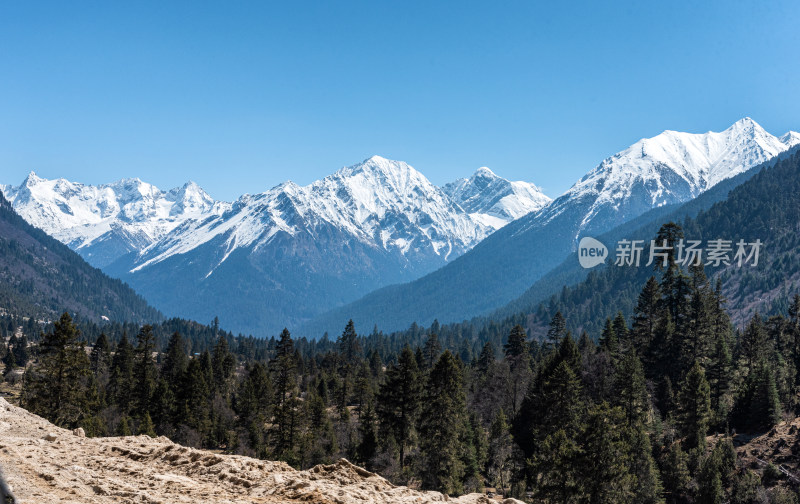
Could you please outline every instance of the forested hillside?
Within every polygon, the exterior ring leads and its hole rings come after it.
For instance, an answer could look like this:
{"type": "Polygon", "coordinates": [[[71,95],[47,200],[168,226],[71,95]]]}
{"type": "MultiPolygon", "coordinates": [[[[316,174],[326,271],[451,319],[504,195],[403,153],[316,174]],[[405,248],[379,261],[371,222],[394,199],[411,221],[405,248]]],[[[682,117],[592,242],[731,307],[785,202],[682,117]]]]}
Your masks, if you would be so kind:
{"type": "MultiPolygon", "coordinates": [[[[757,267],[729,265],[709,268],[709,276],[721,282],[722,294],[726,297],[733,318],[739,328],[759,309],[762,313],[786,313],[792,293],[800,286],[800,259],[798,231],[800,227],[800,153],[796,152],[754,176],[748,181],[732,190],[726,199],[701,212],[694,218],[687,218],[680,224],[684,238],[705,241],[718,238],[751,242],[759,238],[764,244],[757,267]]],[[[639,287],[653,274],[652,268],[611,266],[590,272],[585,281],[571,287],[564,287],[561,292],[532,310],[526,321],[527,327],[535,333],[543,334],[543,327],[558,310],[574,324],[571,330],[586,330],[591,334],[599,334],[606,318],[613,318],[618,310],[628,317],[633,312],[639,287]]],[[[658,227],[653,223],[630,233],[626,239],[642,239],[649,243],[656,235],[658,227]]]]}
{"type": "MultiPolygon", "coordinates": [[[[603,243],[613,244],[622,239],[628,239],[632,236],[652,236],[662,223],[671,221],[682,222],[688,217],[694,218],[699,213],[708,209],[716,203],[725,200],[733,189],[751,179],[754,175],[797,152],[796,147],[768,161],[734,177],[721,182],[689,202],[677,205],[668,205],[654,209],[606,233],[595,237],[603,243]]],[[[564,286],[571,286],[579,283],[587,277],[591,270],[580,267],[576,250],[564,262],[532,285],[523,295],[486,318],[499,320],[518,313],[535,311],[540,303],[561,292],[564,286]]]]}
{"type": "Polygon", "coordinates": [[[0,313],[21,314],[47,320],[55,319],[64,309],[99,322],[104,316],[111,320],[135,322],[158,321],[163,317],[141,297],[121,281],[110,278],[99,270],[92,267],[66,246],[24,221],[11,207],[7,200],[0,193],[0,313]]]}
{"type": "MultiPolygon", "coordinates": [[[[596,344],[586,332],[576,339],[567,328],[575,324],[558,313],[550,320],[545,339],[530,341],[521,325],[514,327],[497,347],[487,340],[478,355],[465,361],[451,345],[464,343],[426,331],[389,338],[379,333],[360,337],[350,322],[335,342],[326,339],[311,346],[284,331],[279,339],[253,342],[221,332],[210,350],[187,352],[187,339],[175,332],[160,352],[152,326],[142,326],[134,338],[123,329],[119,339],[98,334],[87,357],[84,337],[66,313],[35,347],[34,363],[26,370],[21,404],[65,427],[82,426],[89,435],[163,434],[184,444],[284,461],[301,468],[346,457],[399,483],[420,483],[423,488],[458,494],[490,485],[533,502],[753,502],[750,496],[763,495],[771,502],[795,502],[778,470],[756,470],[737,461],[733,433],[759,433],[798,411],[796,388],[800,380],[800,296],[794,296],[787,317],[753,317],[742,334],[735,331],[724,308],[724,299],[699,266],[685,271],[674,260],[641,286],[630,321],[619,315],[605,326],[596,344]],[[395,349],[413,337],[423,344],[395,349]]],[[[214,326],[200,330],[189,341],[218,333],[214,326]]],[[[680,229],[666,224],[659,232],[675,234],[680,229]]],[[[489,333],[483,332],[469,342],[478,343],[489,333]]]]}

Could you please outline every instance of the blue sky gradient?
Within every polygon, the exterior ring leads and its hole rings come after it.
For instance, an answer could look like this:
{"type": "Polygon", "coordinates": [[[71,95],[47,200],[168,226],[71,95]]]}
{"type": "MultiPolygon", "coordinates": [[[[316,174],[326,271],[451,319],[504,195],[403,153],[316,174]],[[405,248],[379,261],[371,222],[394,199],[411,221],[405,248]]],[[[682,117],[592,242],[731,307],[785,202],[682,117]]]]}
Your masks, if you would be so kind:
{"type": "Polygon", "coordinates": [[[643,137],[669,129],[697,132],[722,129],[748,115],[774,134],[800,128],[800,3],[794,1],[758,2],[493,2],[57,2],[0,2],[0,183],[18,184],[31,169],[48,178],[62,177],[90,184],[137,176],[167,190],[192,178],[216,198],[231,200],[243,193],[261,192],[289,178],[302,185],[375,154],[409,162],[439,185],[487,166],[506,178],[530,180],[555,197],[603,159],[643,137]]]}

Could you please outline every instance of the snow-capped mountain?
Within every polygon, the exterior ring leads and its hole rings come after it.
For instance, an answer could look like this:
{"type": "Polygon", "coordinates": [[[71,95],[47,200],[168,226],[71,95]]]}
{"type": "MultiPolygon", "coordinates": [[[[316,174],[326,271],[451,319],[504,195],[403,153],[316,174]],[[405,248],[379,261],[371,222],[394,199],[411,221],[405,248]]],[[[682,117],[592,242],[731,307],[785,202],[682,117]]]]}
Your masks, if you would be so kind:
{"type": "Polygon", "coordinates": [[[300,186],[290,181],[255,196],[244,195],[225,212],[206,219],[187,221],[154,246],[146,249],[136,259],[133,271],[138,271],[177,254],[185,253],[219,237],[224,238],[224,250],[220,264],[237,248],[257,249],[269,245],[280,232],[290,236],[306,234],[315,239],[325,239],[320,233],[329,226],[366,245],[404,258],[410,269],[416,269],[418,263],[443,262],[461,254],[495,229],[473,219],[449,198],[443,191],[406,163],[374,156],[359,164],[344,168],[331,175],[308,186],[300,186]]]}
{"type": "Polygon", "coordinates": [[[734,176],[770,159],[800,142],[799,133],[789,132],[779,138],[770,134],[749,117],[738,121],[724,131],[695,134],[667,130],[655,137],[642,139],[620,152],[604,160],[543,211],[530,221],[529,226],[541,225],[564,213],[569,214],[575,234],[597,233],[627,221],[655,207],[688,201],[721,181],[734,176]]]}
{"type": "Polygon", "coordinates": [[[224,212],[231,205],[215,201],[193,182],[169,191],[163,191],[138,179],[125,179],[111,184],[94,186],[71,182],[64,179],[46,180],[31,172],[20,186],[0,186],[4,193],[15,209],[27,222],[41,229],[78,252],[94,266],[104,267],[125,254],[141,251],[154,244],[186,220],[199,219],[224,212]]]}
{"type": "Polygon", "coordinates": [[[406,163],[375,156],[304,187],[288,181],[260,194],[242,196],[233,203],[215,201],[194,183],[166,192],[135,178],[97,187],[62,180],[44,180],[32,174],[18,187],[0,186],[24,218],[70,246],[91,263],[125,280],[165,313],[208,320],[219,314],[230,328],[246,331],[276,330],[388,284],[412,280],[454,259],[511,219],[541,205],[546,198],[533,185],[502,180],[484,168],[469,180],[461,194],[469,194],[469,198],[455,199],[406,163]],[[480,186],[483,173],[491,174],[491,183],[480,186]]]}
{"type": "Polygon", "coordinates": [[[635,218],[656,207],[688,201],[722,181],[763,163],[799,143],[800,135],[792,131],[778,138],[768,133],[750,118],[743,118],[724,131],[695,134],[666,131],[654,137],[640,140],[624,150],[604,160],[562,195],[538,211],[527,214],[496,231],[468,252],[437,271],[406,284],[388,287],[319,317],[303,328],[311,335],[339,325],[351,318],[369,327],[376,323],[383,331],[404,328],[412,322],[428,324],[437,318],[440,322],[458,321],[489,312],[518,297],[538,279],[560,263],[572,252],[581,236],[601,234],[635,218]],[[439,299],[449,299],[448,304],[439,303],[439,299]],[[457,299],[449,295],[458,292],[457,299]]]}
{"type": "Polygon", "coordinates": [[[551,201],[538,187],[531,183],[522,181],[509,181],[494,174],[489,168],[481,167],[469,178],[463,178],[443,186],[445,192],[477,221],[497,230],[512,221],[524,215],[541,209],[551,201]]]}

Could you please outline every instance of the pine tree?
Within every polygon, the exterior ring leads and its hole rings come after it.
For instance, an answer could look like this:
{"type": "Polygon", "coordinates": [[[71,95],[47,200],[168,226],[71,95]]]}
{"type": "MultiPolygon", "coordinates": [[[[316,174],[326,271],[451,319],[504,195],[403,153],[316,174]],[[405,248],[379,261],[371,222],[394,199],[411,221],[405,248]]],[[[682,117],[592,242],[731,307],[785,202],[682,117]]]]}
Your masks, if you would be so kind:
{"type": "Polygon", "coordinates": [[[372,460],[377,453],[378,441],[376,426],[376,416],[372,401],[368,401],[359,420],[359,428],[360,440],[357,451],[358,457],[358,461],[369,469],[372,465],[372,460]]]}
{"type": "Polygon", "coordinates": [[[431,333],[427,339],[422,350],[424,361],[424,370],[429,371],[438,360],[442,350],[441,344],[436,333],[431,333]]]}
{"type": "Polygon", "coordinates": [[[146,435],[150,437],[156,437],[155,428],[153,422],[149,413],[145,412],[139,424],[138,433],[140,435],[146,435]]]}
{"type": "Polygon", "coordinates": [[[514,417],[513,428],[514,437],[527,457],[532,456],[536,448],[550,435],[560,430],[567,436],[567,441],[573,439],[578,434],[583,405],[582,398],[583,391],[579,377],[581,358],[574,342],[568,334],[562,341],[558,351],[550,353],[531,382],[518,414],[514,417]]]}
{"type": "Polygon", "coordinates": [[[765,359],[769,352],[770,346],[767,333],[762,318],[757,312],[752,318],[740,340],[741,353],[746,362],[749,369],[752,370],[755,364],[765,359]]]}
{"type": "Polygon", "coordinates": [[[551,320],[547,334],[547,340],[552,344],[558,346],[561,340],[566,334],[566,322],[560,311],[557,311],[551,320]]]}
{"type": "Polygon", "coordinates": [[[118,426],[116,433],[119,436],[131,436],[132,434],[129,421],[127,416],[123,416],[118,426]]]}
{"type": "Polygon", "coordinates": [[[84,342],[80,340],[80,332],[74,324],[69,314],[65,312],[55,324],[53,331],[44,335],[40,345],[40,364],[26,372],[22,395],[22,405],[27,409],[48,419],[59,426],[76,427],[84,417],[91,416],[91,401],[93,393],[90,389],[90,363],[84,348],[84,342]]]}
{"type": "Polygon", "coordinates": [[[126,414],[130,409],[133,391],[134,379],[134,349],[127,339],[127,335],[124,331],[122,337],[117,345],[116,350],[112,359],[112,368],[109,388],[112,400],[119,405],[121,410],[126,414]]]}
{"type": "Polygon", "coordinates": [[[699,474],[697,478],[698,482],[698,497],[697,502],[700,504],[721,504],[724,499],[724,495],[720,471],[722,462],[718,451],[714,450],[713,452],[704,458],[700,466],[699,474]]]}
{"type": "Polygon", "coordinates": [[[484,345],[478,358],[477,365],[477,370],[481,376],[485,376],[487,373],[491,364],[495,361],[495,351],[493,346],[489,340],[484,345]]]}
{"type": "Polygon", "coordinates": [[[584,439],[579,465],[581,487],[587,496],[587,502],[596,503],[609,503],[630,502],[634,495],[635,478],[629,471],[631,460],[629,441],[630,433],[626,425],[625,415],[621,408],[609,406],[606,402],[589,409],[585,426],[588,435],[584,439]]]}
{"type": "Polygon", "coordinates": [[[507,404],[511,413],[515,415],[525,395],[532,373],[530,367],[530,357],[524,328],[517,324],[510,332],[507,343],[504,347],[506,359],[508,363],[510,371],[508,383],[506,388],[508,396],[507,404]]]}
{"type": "Polygon", "coordinates": [[[229,345],[224,335],[220,335],[213,350],[212,360],[212,364],[214,379],[213,386],[214,390],[227,400],[229,400],[232,386],[232,381],[234,372],[236,365],[236,359],[229,349],[229,345]]]}
{"type": "Polygon", "coordinates": [[[663,495],[663,487],[659,471],[652,454],[652,449],[649,437],[643,425],[639,424],[633,427],[631,434],[631,456],[628,470],[635,477],[634,488],[634,495],[632,502],[639,504],[660,504],[664,502],[663,495]]]}
{"type": "Polygon", "coordinates": [[[683,502],[683,497],[687,492],[689,483],[691,479],[688,467],[688,457],[682,449],[680,443],[676,442],[671,445],[662,463],[662,475],[667,502],[671,504],[674,503],[683,502]]]}
{"type": "Polygon", "coordinates": [[[380,386],[377,405],[377,410],[380,421],[385,431],[391,434],[398,444],[401,469],[405,464],[405,456],[407,445],[415,425],[421,399],[422,385],[419,380],[419,373],[416,358],[407,345],[401,353],[396,365],[391,365],[386,373],[386,381],[380,386]]]}
{"type": "Polygon", "coordinates": [[[643,368],[641,362],[632,349],[622,359],[616,373],[615,390],[616,404],[622,407],[625,413],[628,426],[632,427],[637,424],[647,424],[650,407],[649,400],[643,368]]]}
{"type": "Polygon", "coordinates": [[[184,424],[198,432],[203,437],[209,433],[211,426],[209,402],[211,391],[210,379],[204,368],[202,358],[193,358],[189,363],[182,379],[180,391],[176,399],[178,406],[177,423],[184,424]]]}
{"type": "Polygon", "coordinates": [[[276,355],[272,363],[275,375],[273,382],[276,396],[275,400],[276,452],[279,456],[293,449],[292,441],[294,433],[294,403],[295,391],[297,386],[295,372],[297,364],[295,354],[294,343],[288,330],[284,328],[280,336],[276,349],[276,355]]]}
{"type": "Polygon", "coordinates": [[[757,429],[769,429],[780,421],[782,410],[778,395],[773,367],[763,360],[756,364],[756,369],[751,375],[748,386],[750,398],[749,418],[748,425],[757,429]]]}
{"type": "Polygon", "coordinates": [[[632,343],[635,348],[644,355],[651,345],[656,335],[656,329],[660,313],[659,307],[659,303],[661,295],[658,283],[652,275],[647,281],[638,298],[634,313],[631,333],[632,343]]]}
{"type": "Polygon", "coordinates": [[[488,460],[488,474],[495,486],[505,489],[509,482],[510,477],[511,461],[513,446],[513,440],[510,433],[510,427],[504,412],[501,408],[495,416],[492,422],[489,433],[488,460]]]}
{"type": "Polygon", "coordinates": [[[616,338],[620,347],[620,351],[627,351],[630,347],[629,334],[630,332],[628,328],[626,320],[621,312],[617,312],[617,313],[612,324],[616,338]]]}
{"type": "Polygon", "coordinates": [[[705,448],[705,438],[711,417],[711,409],[710,388],[705,377],[705,373],[699,363],[695,362],[685,379],[681,388],[679,404],[680,408],[679,424],[681,435],[685,437],[687,449],[705,448]]]}
{"type": "Polygon", "coordinates": [[[600,349],[614,357],[618,356],[619,346],[619,341],[617,336],[611,319],[607,317],[599,342],[600,349]]]}
{"type": "Polygon", "coordinates": [[[136,405],[138,411],[142,414],[150,411],[152,398],[156,387],[156,371],[152,356],[155,346],[155,339],[152,326],[148,325],[144,325],[137,336],[138,340],[138,346],[136,350],[135,377],[136,405]]]}
{"type": "Polygon", "coordinates": [[[527,335],[524,329],[521,325],[515,325],[510,332],[507,342],[504,346],[505,357],[510,360],[516,358],[523,357],[527,357],[528,355],[527,335]]]}
{"type": "Polygon", "coordinates": [[[169,340],[161,369],[161,376],[175,391],[188,365],[188,359],[185,349],[185,342],[181,335],[176,331],[171,335],[169,340]]]}
{"type": "Polygon", "coordinates": [[[353,370],[361,350],[354,327],[354,323],[350,319],[338,341],[339,351],[342,360],[339,366],[339,372],[342,379],[342,386],[339,399],[339,410],[342,411],[346,408],[352,389],[352,378],[353,370]]]}
{"type": "Polygon", "coordinates": [[[91,369],[95,376],[98,376],[106,370],[109,364],[110,353],[111,354],[109,342],[105,333],[101,333],[93,346],[90,356],[91,369]]]}
{"type": "Polygon", "coordinates": [[[464,393],[462,372],[459,364],[449,351],[444,351],[429,375],[419,428],[422,463],[422,481],[423,487],[449,494],[459,494],[462,490],[462,481],[465,470],[464,464],[460,457],[463,449],[463,433],[464,423],[467,419],[466,404],[464,393]]]}

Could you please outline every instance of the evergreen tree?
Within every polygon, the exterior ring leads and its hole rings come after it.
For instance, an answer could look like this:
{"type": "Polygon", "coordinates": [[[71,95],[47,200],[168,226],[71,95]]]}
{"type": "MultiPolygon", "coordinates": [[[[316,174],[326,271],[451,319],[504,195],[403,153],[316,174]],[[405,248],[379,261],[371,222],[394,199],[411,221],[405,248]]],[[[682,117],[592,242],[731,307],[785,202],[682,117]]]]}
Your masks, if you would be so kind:
{"type": "Polygon", "coordinates": [[[635,477],[633,502],[639,504],[659,504],[664,502],[661,476],[652,454],[652,448],[649,437],[642,424],[634,425],[631,434],[631,456],[628,470],[635,477]]]}
{"type": "Polygon", "coordinates": [[[550,322],[547,334],[547,340],[552,344],[558,346],[561,340],[566,334],[566,322],[560,311],[557,311],[550,322]]]}
{"type": "Polygon", "coordinates": [[[130,408],[133,393],[134,375],[134,349],[127,339],[127,335],[124,331],[112,359],[112,368],[109,388],[112,399],[126,415],[130,408]]]}
{"type": "Polygon", "coordinates": [[[40,364],[26,372],[21,401],[22,406],[31,411],[50,420],[57,425],[67,427],[75,427],[85,418],[91,414],[91,408],[95,405],[90,402],[97,391],[90,390],[90,363],[84,348],[84,342],[80,340],[80,332],[73,322],[69,314],[65,312],[54,325],[53,331],[45,334],[40,344],[40,364]]]}
{"type": "Polygon", "coordinates": [[[139,424],[138,433],[140,435],[146,435],[152,437],[156,437],[155,428],[153,422],[149,413],[145,412],[139,424]]]}
{"type": "Polygon", "coordinates": [[[752,370],[755,364],[765,359],[770,351],[770,346],[767,333],[761,316],[757,312],[752,318],[740,340],[741,353],[749,369],[752,370]]]}
{"type": "Polygon", "coordinates": [[[464,423],[467,419],[466,404],[464,393],[462,372],[459,364],[449,351],[445,351],[429,374],[419,427],[422,464],[422,479],[423,487],[451,494],[458,494],[462,492],[462,480],[466,470],[460,456],[464,447],[462,443],[464,423]]]}
{"type": "Polygon", "coordinates": [[[649,395],[646,388],[646,383],[642,365],[634,350],[630,350],[623,358],[616,373],[615,388],[616,403],[621,406],[625,414],[628,426],[632,427],[636,424],[644,424],[648,422],[649,406],[649,395]]]}
{"type": "Polygon", "coordinates": [[[398,444],[401,469],[405,464],[405,456],[407,444],[411,436],[416,420],[422,393],[422,385],[419,380],[419,373],[416,359],[407,345],[401,353],[396,365],[392,364],[386,372],[386,379],[380,388],[378,397],[377,410],[381,424],[386,432],[390,433],[398,444]]]}
{"type": "Polygon", "coordinates": [[[359,424],[360,442],[358,446],[358,459],[360,463],[365,465],[369,469],[372,465],[372,460],[377,453],[378,443],[376,424],[377,419],[372,401],[368,401],[359,420],[359,424]]]}
{"type": "Polygon", "coordinates": [[[155,391],[156,385],[156,370],[152,355],[155,347],[155,339],[152,326],[148,325],[144,325],[137,336],[138,340],[138,346],[136,350],[135,377],[136,404],[140,415],[149,412],[151,407],[151,400],[155,391]]]}
{"type": "MultiPolygon", "coordinates": [[[[653,341],[656,335],[656,329],[660,313],[659,307],[659,303],[661,295],[658,283],[652,275],[647,281],[638,298],[634,312],[631,336],[633,346],[646,355],[647,350],[651,347],[653,341]]],[[[651,361],[647,364],[653,364],[651,361]]]]}
{"type": "Polygon", "coordinates": [[[513,451],[513,439],[510,433],[510,427],[504,412],[501,408],[495,416],[492,422],[489,433],[488,450],[488,464],[487,471],[492,483],[497,487],[504,488],[508,485],[511,475],[511,459],[513,451]]]}
{"type": "Polygon", "coordinates": [[[212,361],[213,374],[214,378],[213,386],[214,390],[227,400],[229,399],[232,386],[232,381],[236,363],[234,355],[230,352],[227,340],[223,335],[220,335],[213,350],[212,361]]]}
{"type": "Polygon", "coordinates": [[[111,354],[109,342],[105,333],[101,333],[93,346],[90,356],[91,369],[95,376],[98,377],[108,371],[108,368],[111,354]]]}
{"type": "Polygon", "coordinates": [[[477,363],[477,369],[480,375],[481,376],[485,376],[487,373],[491,364],[495,361],[495,351],[493,346],[489,340],[484,345],[479,355],[477,363]]]}
{"type": "Polygon", "coordinates": [[[688,457],[682,449],[680,443],[676,442],[671,445],[662,463],[662,475],[665,493],[667,502],[671,504],[676,503],[683,502],[683,497],[687,494],[689,483],[691,479],[688,467],[688,457]]]}
{"type": "Polygon", "coordinates": [[[130,427],[130,423],[127,416],[123,416],[118,426],[116,433],[119,436],[131,436],[132,432],[130,427]]]}
{"type": "Polygon", "coordinates": [[[275,387],[275,414],[276,436],[275,449],[278,457],[293,449],[294,427],[295,415],[294,408],[295,404],[296,378],[295,373],[297,364],[295,354],[294,343],[288,330],[284,328],[276,347],[276,355],[272,364],[275,375],[273,382],[275,387]]]}
{"type": "Polygon", "coordinates": [[[681,435],[685,437],[687,449],[705,448],[705,438],[711,417],[711,409],[710,388],[705,377],[705,373],[699,363],[695,362],[685,379],[681,388],[679,404],[680,408],[679,424],[681,435]]]}
{"type": "Polygon", "coordinates": [[[427,339],[422,350],[424,362],[424,370],[429,371],[438,360],[442,350],[442,346],[436,333],[431,333],[427,339]]]}
{"type": "Polygon", "coordinates": [[[185,349],[185,342],[180,333],[176,331],[171,335],[169,340],[161,369],[161,377],[175,390],[188,365],[188,359],[185,349]]]}
{"type": "Polygon", "coordinates": [[[339,410],[342,411],[346,408],[352,389],[352,379],[353,369],[356,363],[357,358],[361,351],[355,330],[353,321],[350,319],[338,341],[339,350],[342,360],[339,367],[340,375],[342,379],[342,385],[339,400],[339,410]]]}
{"type": "Polygon", "coordinates": [[[585,428],[588,435],[584,437],[580,462],[579,477],[581,481],[580,486],[586,495],[587,502],[596,503],[611,503],[630,502],[634,495],[635,477],[630,473],[631,457],[629,441],[630,433],[626,425],[626,416],[621,408],[609,406],[606,402],[589,409],[586,421],[585,428]]]}
{"type": "Polygon", "coordinates": [[[520,357],[527,357],[528,355],[527,335],[524,329],[521,325],[515,325],[510,332],[507,342],[504,346],[505,357],[510,360],[514,360],[520,357]]]}

